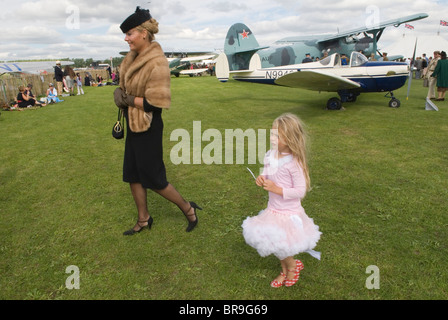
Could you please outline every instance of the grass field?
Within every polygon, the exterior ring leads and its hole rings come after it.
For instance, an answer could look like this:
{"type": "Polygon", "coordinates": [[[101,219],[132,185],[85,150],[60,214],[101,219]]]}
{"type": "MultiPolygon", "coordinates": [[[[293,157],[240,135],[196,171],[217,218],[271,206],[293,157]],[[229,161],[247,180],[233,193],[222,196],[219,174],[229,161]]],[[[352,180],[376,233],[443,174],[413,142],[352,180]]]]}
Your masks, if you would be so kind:
{"type": "Polygon", "coordinates": [[[0,299],[55,299],[59,300],[100,299],[195,300],[201,299],[330,300],[448,299],[447,245],[448,171],[448,102],[438,103],[440,111],[425,111],[426,90],[420,81],[414,81],[410,99],[406,101],[406,87],[394,93],[403,102],[399,109],[390,109],[382,93],[361,95],[356,103],[345,104],[344,111],[328,111],[323,108],[331,94],[229,81],[224,84],[211,77],[172,78],[173,108],[163,112],[165,161],[169,180],[188,200],[197,202],[204,210],[199,212],[199,226],[191,233],[185,233],[186,220],[175,206],[151,192],[148,206],[154,218],[153,229],[131,237],[124,237],[121,233],[135,224],[136,212],[128,185],[122,182],[121,173],[124,142],[112,139],[111,130],[117,114],[112,95],[114,87],[85,88],[85,96],[66,97],[64,103],[21,112],[2,112],[0,119],[0,273],[0,299]],[[324,233],[316,249],[323,253],[321,262],[306,254],[298,256],[306,265],[299,282],[291,288],[272,289],[268,284],[280,271],[279,261],[273,256],[262,258],[243,241],[241,225],[246,216],[255,215],[267,205],[268,194],[256,186],[246,167],[257,170],[260,164],[172,164],[169,153],[178,142],[169,140],[172,130],[183,128],[192,134],[193,121],[201,121],[202,131],[210,128],[217,129],[224,135],[226,129],[270,129],[273,119],[285,112],[295,113],[303,119],[310,135],[310,163],[312,189],[302,203],[306,211],[324,233]],[[73,265],[79,268],[80,289],[68,290],[65,282],[71,275],[65,269],[73,265]],[[380,289],[367,289],[368,266],[378,266],[380,289]]]}

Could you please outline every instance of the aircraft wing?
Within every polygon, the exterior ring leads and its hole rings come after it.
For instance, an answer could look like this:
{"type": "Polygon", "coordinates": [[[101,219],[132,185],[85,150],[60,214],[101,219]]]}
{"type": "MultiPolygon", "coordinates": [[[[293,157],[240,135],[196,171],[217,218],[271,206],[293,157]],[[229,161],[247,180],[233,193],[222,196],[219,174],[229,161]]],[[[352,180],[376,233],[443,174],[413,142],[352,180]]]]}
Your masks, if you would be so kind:
{"type": "Polygon", "coordinates": [[[336,38],[345,37],[375,30],[380,30],[390,26],[394,26],[397,27],[404,23],[410,22],[423,19],[428,17],[428,14],[424,13],[416,14],[397,19],[389,20],[369,27],[365,27],[347,31],[321,40],[318,42],[323,42],[335,39],[336,38]]]}
{"type": "Polygon", "coordinates": [[[199,61],[208,60],[216,57],[216,55],[214,54],[209,54],[211,55],[194,56],[192,57],[182,58],[181,61],[189,61],[187,62],[199,61]]]}
{"type": "Polygon", "coordinates": [[[359,83],[350,80],[343,77],[332,74],[325,73],[321,71],[317,70],[300,70],[300,71],[292,73],[287,74],[277,79],[275,83],[279,85],[298,88],[306,89],[316,91],[321,91],[336,92],[340,90],[356,89],[361,87],[359,83]]]}
{"type": "Polygon", "coordinates": [[[195,74],[199,74],[207,71],[209,69],[205,68],[201,68],[203,69],[189,69],[180,71],[180,74],[186,75],[195,74]]]}
{"type": "Polygon", "coordinates": [[[420,13],[397,19],[390,20],[367,27],[363,27],[343,32],[336,34],[325,36],[320,35],[320,36],[293,37],[285,38],[277,41],[277,43],[288,42],[288,43],[301,42],[304,40],[317,40],[317,43],[323,43],[334,40],[342,38],[360,34],[366,32],[385,29],[386,27],[393,26],[397,27],[404,23],[418,20],[423,19],[428,17],[428,14],[424,13],[420,13]]]}
{"type": "MultiPolygon", "coordinates": [[[[46,72],[52,72],[54,69],[55,64],[56,66],[56,61],[41,61],[37,62],[20,62],[4,63],[0,63],[0,74],[7,73],[24,73],[37,74],[39,75],[46,72]]],[[[61,66],[69,65],[73,65],[75,62],[67,61],[61,61],[61,66]]]]}

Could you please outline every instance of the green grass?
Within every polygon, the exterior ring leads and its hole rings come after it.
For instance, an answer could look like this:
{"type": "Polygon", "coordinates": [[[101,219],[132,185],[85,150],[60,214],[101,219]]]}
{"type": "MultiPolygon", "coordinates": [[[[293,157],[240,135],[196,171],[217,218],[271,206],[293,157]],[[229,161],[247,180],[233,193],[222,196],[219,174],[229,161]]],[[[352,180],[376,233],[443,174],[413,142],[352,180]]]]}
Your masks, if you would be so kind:
{"type": "Polygon", "coordinates": [[[172,78],[173,108],[163,113],[165,162],[169,181],[189,200],[196,202],[205,209],[199,212],[199,226],[191,233],[185,233],[186,220],[175,206],[153,193],[149,193],[149,207],[154,219],[153,229],[131,237],[123,237],[121,233],[135,224],[136,212],[128,185],[122,182],[121,175],[124,142],[113,139],[110,133],[117,114],[112,95],[114,87],[85,88],[86,96],[67,97],[63,103],[21,112],[2,112],[0,119],[0,273],[0,299],[139,299],[162,300],[185,299],[291,299],[448,299],[447,245],[448,171],[448,102],[439,103],[440,112],[424,111],[426,88],[414,80],[410,100],[405,101],[406,87],[394,93],[403,102],[400,109],[390,109],[382,93],[361,95],[356,103],[346,103],[344,111],[326,111],[323,106],[333,94],[235,82],[221,83],[210,77],[196,78],[172,78]],[[313,189],[302,202],[307,214],[315,220],[323,234],[316,250],[322,251],[322,261],[305,254],[298,257],[306,264],[300,280],[293,288],[271,289],[269,283],[280,271],[279,261],[273,256],[261,258],[254,249],[245,244],[241,231],[242,220],[257,213],[267,205],[267,194],[256,186],[245,166],[257,171],[260,165],[172,165],[169,152],[178,142],[169,140],[172,130],[183,128],[192,133],[193,121],[201,121],[202,129],[216,128],[224,135],[225,129],[270,129],[273,119],[285,112],[293,112],[304,120],[310,134],[310,168],[313,189]],[[78,265],[80,272],[80,290],[68,290],[64,284],[69,275],[64,272],[69,265],[78,265]],[[366,289],[366,267],[376,264],[380,271],[380,290],[366,289]]]}

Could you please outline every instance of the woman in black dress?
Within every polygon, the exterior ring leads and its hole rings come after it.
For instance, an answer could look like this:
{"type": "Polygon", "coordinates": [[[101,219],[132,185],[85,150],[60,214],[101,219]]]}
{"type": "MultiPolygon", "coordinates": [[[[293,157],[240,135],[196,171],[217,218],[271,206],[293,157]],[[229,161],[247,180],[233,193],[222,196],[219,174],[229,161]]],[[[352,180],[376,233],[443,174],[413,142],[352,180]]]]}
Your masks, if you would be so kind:
{"type": "Polygon", "coordinates": [[[32,87],[30,84],[26,89],[23,85],[18,87],[19,92],[16,99],[18,104],[19,109],[20,108],[25,108],[35,106],[40,106],[40,107],[44,106],[44,105],[36,101],[35,97],[34,96],[30,91],[30,86],[32,87]]]}
{"type": "Polygon", "coordinates": [[[198,222],[196,209],[202,209],[193,202],[187,202],[167,180],[165,166],[163,160],[163,151],[162,140],[163,132],[162,109],[168,109],[171,101],[170,82],[170,72],[167,60],[159,44],[154,41],[154,34],[158,32],[158,22],[152,18],[148,10],[137,8],[136,12],[127,18],[120,26],[121,30],[126,34],[125,41],[129,44],[130,50],[120,67],[120,87],[115,90],[114,97],[116,105],[124,110],[127,123],[127,131],[123,170],[123,181],[129,183],[138,212],[138,219],[136,225],[131,229],[125,232],[124,235],[132,235],[152,226],[153,219],[148,210],[147,203],[147,189],[151,189],[178,206],[188,220],[187,232],[193,231],[198,222]]]}

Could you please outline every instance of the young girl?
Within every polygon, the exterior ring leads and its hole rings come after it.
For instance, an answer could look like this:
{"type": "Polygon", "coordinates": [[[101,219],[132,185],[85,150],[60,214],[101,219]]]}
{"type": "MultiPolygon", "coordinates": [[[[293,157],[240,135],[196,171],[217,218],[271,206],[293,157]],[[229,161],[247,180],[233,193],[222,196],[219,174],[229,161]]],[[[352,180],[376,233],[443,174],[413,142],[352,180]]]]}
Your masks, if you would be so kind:
{"type": "Polygon", "coordinates": [[[76,79],[77,89],[77,95],[81,95],[82,94],[83,96],[84,92],[82,86],[82,80],[79,73],[77,73],[76,76],[75,81],[76,79]]]}
{"type": "Polygon", "coordinates": [[[268,151],[265,157],[263,173],[256,180],[256,184],[269,192],[269,200],[267,208],[263,210],[256,216],[246,218],[242,225],[243,233],[246,243],[255,248],[262,257],[273,254],[280,260],[282,272],[271,282],[271,286],[277,288],[283,286],[290,287],[298,281],[300,272],[304,267],[302,262],[294,259],[294,255],[303,252],[308,252],[314,257],[320,260],[320,253],[313,250],[320,238],[321,233],[318,226],[314,224],[313,220],[307,216],[301,204],[301,200],[305,197],[306,192],[310,187],[309,171],[306,159],[306,142],[303,126],[299,118],[292,114],[284,114],[275,120],[273,124],[273,132],[271,136],[272,150],[268,151]]]}

